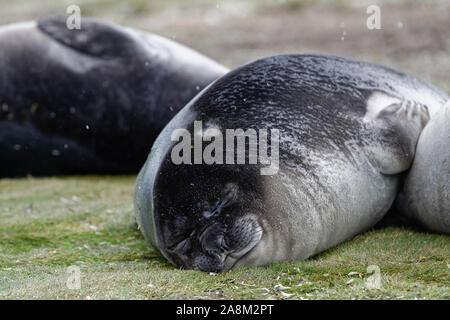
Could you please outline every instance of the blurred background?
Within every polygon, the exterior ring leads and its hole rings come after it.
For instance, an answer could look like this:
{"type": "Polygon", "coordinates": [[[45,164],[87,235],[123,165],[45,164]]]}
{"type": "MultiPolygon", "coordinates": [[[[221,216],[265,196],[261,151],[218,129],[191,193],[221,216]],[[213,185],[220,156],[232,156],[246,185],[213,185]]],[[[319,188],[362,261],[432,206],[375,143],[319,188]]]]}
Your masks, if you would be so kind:
{"type": "Polygon", "coordinates": [[[74,4],[80,6],[82,16],[88,16],[156,33],[189,46],[232,68],[261,57],[283,53],[324,53],[351,57],[386,65],[417,76],[432,83],[450,93],[450,0],[430,0],[416,1],[412,0],[368,1],[345,0],[331,1],[297,0],[249,0],[245,1],[231,0],[222,1],[206,0],[133,0],[126,1],[110,0],[41,0],[37,1],[13,0],[0,0],[0,24],[29,20],[52,14],[66,15],[67,6],[74,4]],[[369,16],[366,12],[368,5],[378,5],[381,10],[381,30],[369,30],[365,24],[369,16]]]}

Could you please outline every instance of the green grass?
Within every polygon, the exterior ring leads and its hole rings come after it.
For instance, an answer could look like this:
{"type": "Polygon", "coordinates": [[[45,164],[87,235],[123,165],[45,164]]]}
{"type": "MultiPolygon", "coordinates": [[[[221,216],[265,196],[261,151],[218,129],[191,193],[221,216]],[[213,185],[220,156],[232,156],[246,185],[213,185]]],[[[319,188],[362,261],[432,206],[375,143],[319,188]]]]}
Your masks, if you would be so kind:
{"type": "Polygon", "coordinates": [[[223,274],[216,275],[195,271],[177,270],[148,245],[134,225],[132,199],[135,177],[89,177],[0,180],[0,299],[30,298],[35,299],[108,299],[112,298],[129,299],[176,299],[181,298],[204,299],[218,298],[241,299],[287,299],[380,299],[450,299],[449,257],[450,238],[446,236],[419,233],[408,230],[392,228],[369,232],[306,261],[274,264],[266,267],[242,268],[223,274]],[[370,276],[367,272],[368,265],[377,265],[381,272],[381,286],[377,289],[370,289],[365,285],[370,276]],[[79,266],[81,274],[81,289],[68,289],[66,282],[70,275],[67,271],[68,266],[79,266]]]}

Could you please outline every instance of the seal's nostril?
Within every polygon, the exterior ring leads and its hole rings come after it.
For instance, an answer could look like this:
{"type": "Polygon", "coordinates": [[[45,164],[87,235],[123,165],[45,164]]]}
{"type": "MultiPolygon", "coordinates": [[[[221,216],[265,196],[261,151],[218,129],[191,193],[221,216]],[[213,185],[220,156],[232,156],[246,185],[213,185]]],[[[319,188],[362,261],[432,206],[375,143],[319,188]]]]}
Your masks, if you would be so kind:
{"type": "Polygon", "coordinates": [[[216,254],[223,252],[222,243],[223,236],[226,230],[225,226],[219,223],[214,223],[208,227],[202,232],[198,238],[202,249],[205,253],[216,254]]]}
{"type": "Polygon", "coordinates": [[[225,252],[230,251],[231,248],[230,247],[227,243],[225,238],[223,235],[220,240],[220,245],[223,249],[225,252]]]}

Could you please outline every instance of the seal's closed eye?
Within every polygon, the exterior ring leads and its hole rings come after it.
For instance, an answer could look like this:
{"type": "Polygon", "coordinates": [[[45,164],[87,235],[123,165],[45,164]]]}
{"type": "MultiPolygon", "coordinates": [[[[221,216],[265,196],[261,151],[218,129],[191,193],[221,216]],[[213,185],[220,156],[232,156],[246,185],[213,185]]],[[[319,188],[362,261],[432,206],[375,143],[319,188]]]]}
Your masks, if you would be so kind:
{"type": "Polygon", "coordinates": [[[234,203],[237,197],[238,190],[238,186],[236,184],[232,183],[227,183],[222,193],[222,198],[215,202],[214,206],[213,206],[207,210],[203,211],[203,217],[208,218],[209,218],[221,212],[222,209],[229,206],[233,203],[234,203]]]}

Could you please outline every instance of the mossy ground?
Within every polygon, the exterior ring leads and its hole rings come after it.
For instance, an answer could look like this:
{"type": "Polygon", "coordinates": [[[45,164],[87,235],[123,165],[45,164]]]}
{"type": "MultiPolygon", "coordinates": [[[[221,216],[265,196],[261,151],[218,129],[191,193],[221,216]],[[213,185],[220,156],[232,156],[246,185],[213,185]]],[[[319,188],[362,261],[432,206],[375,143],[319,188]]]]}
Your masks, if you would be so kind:
{"type": "Polygon", "coordinates": [[[354,298],[409,299],[450,299],[449,265],[450,261],[450,238],[442,235],[420,233],[405,229],[391,228],[368,232],[306,261],[273,264],[265,267],[243,268],[217,275],[194,271],[179,270],[170,264],[148,245],[136,227],[132,215],[132,199],[135,177],[107,177],[88,176],[78,177],[6,179],[0,180],[0,299],[30,298],[35,299],[135,299],[185,298],[274,299],[350,299],[354,298]],[[81,276],[81,289],[68,289],[67,282],[71,275],[68,271],[68,266],[79,266],[81,276]],[[370,289],[366,285],[372,275],[367,273],[368,265],[376,265],[380,268],[381,284],[378,289],[370,289]]]}

